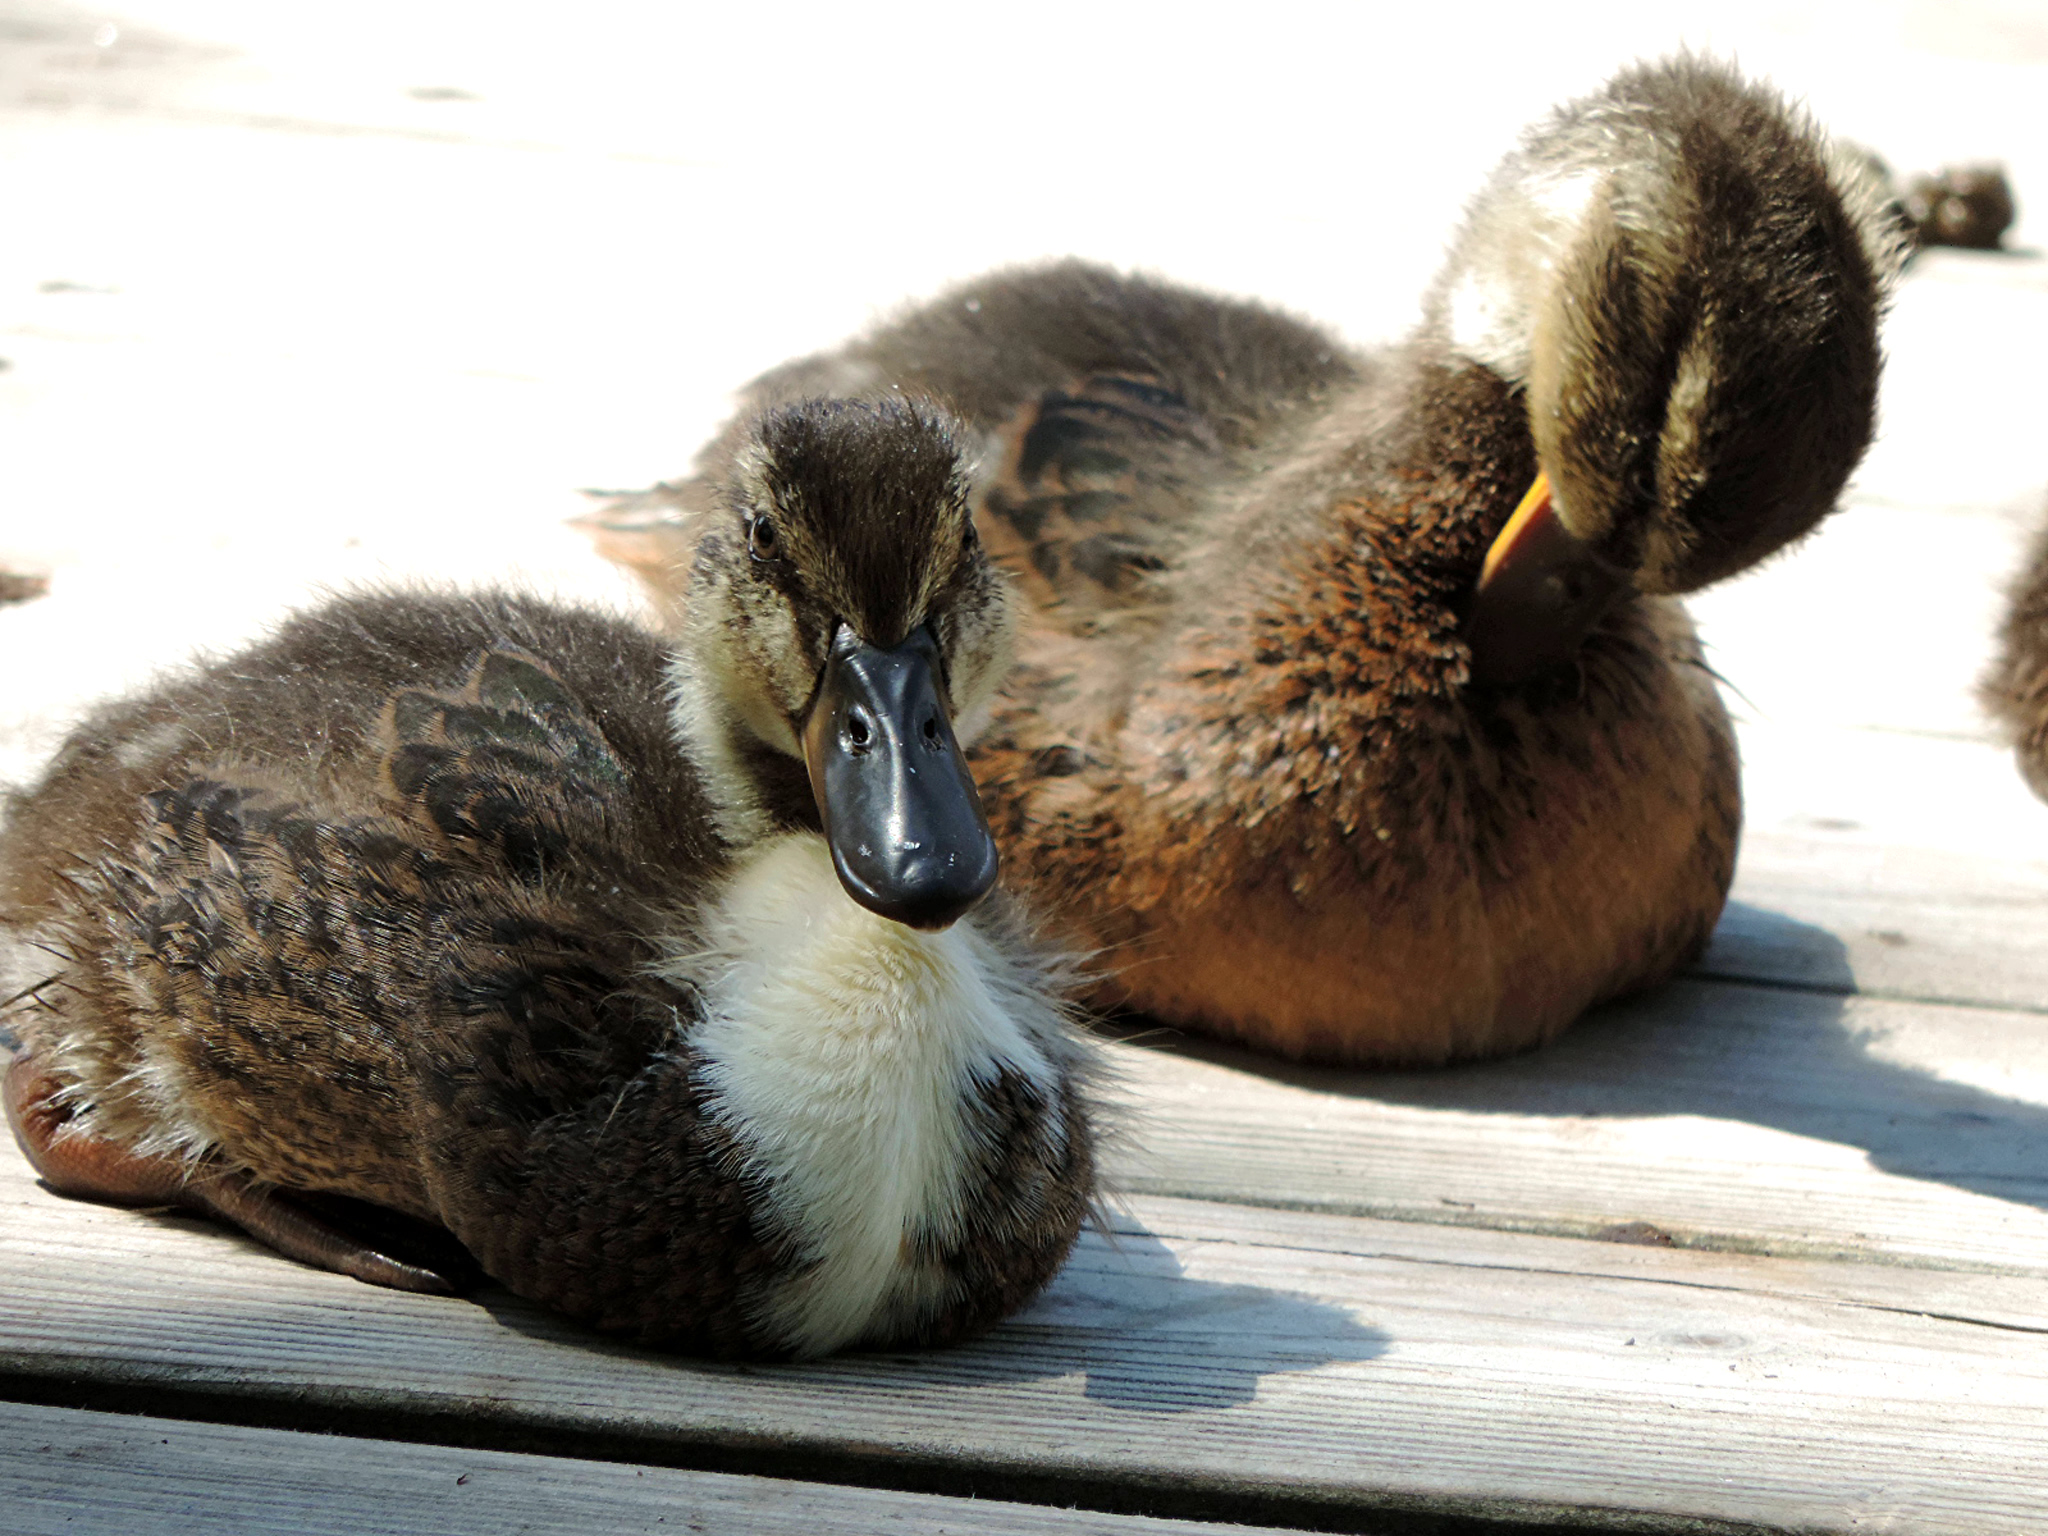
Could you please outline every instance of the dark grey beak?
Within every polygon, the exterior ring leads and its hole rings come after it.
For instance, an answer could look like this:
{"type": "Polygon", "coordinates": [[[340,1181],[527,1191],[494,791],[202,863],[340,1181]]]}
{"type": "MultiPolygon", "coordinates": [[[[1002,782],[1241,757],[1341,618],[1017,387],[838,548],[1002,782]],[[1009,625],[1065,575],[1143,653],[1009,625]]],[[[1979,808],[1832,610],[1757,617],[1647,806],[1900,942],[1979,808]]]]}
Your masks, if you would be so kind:
{"type": "Polygon", "coordinates": [[[851,898],[873,912],[916,929],[939,930],[952,924],[986,894],[997,878],[998,853],[950,721],[939,679],[938,654],[931,632],[922,626],[900,644],[887,650],[867,644],[842,623],[834,637],[827,662],[802,732],[805,759],[838,876],[851,898]]]}

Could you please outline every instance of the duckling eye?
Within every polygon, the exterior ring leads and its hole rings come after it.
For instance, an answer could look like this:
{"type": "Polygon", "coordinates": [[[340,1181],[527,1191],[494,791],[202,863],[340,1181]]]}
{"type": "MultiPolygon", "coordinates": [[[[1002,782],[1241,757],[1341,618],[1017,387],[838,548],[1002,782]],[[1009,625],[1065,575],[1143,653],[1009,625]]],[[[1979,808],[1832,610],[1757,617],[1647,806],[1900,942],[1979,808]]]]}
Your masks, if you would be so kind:
{"type": "Polygon", "coordinates": [[[764,515],[749,519],[747,530],[749,554],[756,560],[773,560],[779,556],[779,536],[772,520],[764,515]]]}
{"type": "Polygon", "coordinates": [[[849,747],[856,752],[865,751],[872,738],[872,728],[864,711],[857,706],[849,710],[844,726],[844,734],[849,747]]]}

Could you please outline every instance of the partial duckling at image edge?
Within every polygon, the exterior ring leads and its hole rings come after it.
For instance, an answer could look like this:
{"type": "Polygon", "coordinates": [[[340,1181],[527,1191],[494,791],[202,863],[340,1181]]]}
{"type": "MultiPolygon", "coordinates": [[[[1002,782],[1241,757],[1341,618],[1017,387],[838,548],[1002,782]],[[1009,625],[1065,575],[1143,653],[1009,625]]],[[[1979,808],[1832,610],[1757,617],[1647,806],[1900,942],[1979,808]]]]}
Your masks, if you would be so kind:
{"type": "Polygon", "coordinates": [[[2012,740],[2019,769],[2035,795],[2048,802],[2048,518],[2044,518],[2021,571],[2012,584],[2009,606],[2001,630],[1999,654],[1982,682],[1980,693],[1984,706],[2012,740]]]}
{"type": "MultiPolygon", "coordinates": [[[[1901,258],[1901,229],[1881,179],[1774,95],[1716,62],[1685,56],[1631,69],[1533,129],[1474,202],[1410,341],[1366,356],[1276,311],[1074,262],[971,281],[832,353],[770,372],[744,395],[749,409],[798,393],[910,390],[947,400],[989,443],[975,508],[985,538],[1032,598],[1013,673],[975,750],[976,772],[1019,888],[1115,969],[1094,999],[1296,1057],[1365,1064],[1429,1064],[1523,1049],[1552,1037],[1591,1005],[1664,979],[1703,950],[1729,889],[1741,817],[1731,728],[1678,595],[1739,572],[1810,531],[1831,509],[1872,434],[1880,359],[1876,327],[1901,258]]],[[[735,450],[731,433],[704,451],[697,479],[616,500],[592,519],[602,549],[637,569],[674,623],[685,527],[735,450]]]]}
{"type": "Polygon", "coordinates": [[[290,619],[269,642],[98,712],[71,736],[40,783],[14,796],[0,859],[0,915],[29,968],[13,1022],[25,1047],[6,1077],[9,1118],[46,1182],[63,1193],[206,1210],[305,1261],[396,1287],[451,1289],[467,1253],[511,1289],[604,1329],[711,1355],[810,1356],[845,1346],[946,1343],[986,1328],[1037,1292],[1064,1259],[1094,1199],[1089,1049],[1063,1010],[1064,972],[992,887],[997,857],[952,722],[982,713],[1007,661],[1014,598],[973,531],[953,426],[917,404],[810,401],[768,412],[749,427],[718,505],[695,527],[688,630],[669,648],[623,620],[502,593],[355,595],[290,619]]]}

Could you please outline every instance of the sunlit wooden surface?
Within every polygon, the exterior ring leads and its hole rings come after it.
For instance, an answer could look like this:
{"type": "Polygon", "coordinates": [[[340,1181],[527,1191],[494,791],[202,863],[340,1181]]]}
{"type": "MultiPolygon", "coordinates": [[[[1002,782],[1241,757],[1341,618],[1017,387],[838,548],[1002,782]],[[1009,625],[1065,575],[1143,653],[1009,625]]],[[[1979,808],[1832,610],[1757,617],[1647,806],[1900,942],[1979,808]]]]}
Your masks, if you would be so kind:
{"type": "Polygon", "coordinates": [[[638,484],[681,469],[738,382],[955,276],[1071,250],[1273,300],[1372,340],[1405,326],[1459,203],[1520,124],[1633,55],[1690,39],[1734,50],[1903,169],[2002,157],[2023,205],[2011,255],[1928,254],[1905,280],[1890,327],[1883,435],[1836,520],[1801,550],[1694,603],[1741,722],[1750,821],[1732,907],[1692,977],[1592,1017],[1547,1052],[1474,1070],[1371,1076],[1289,1068],[1165,1033],[1118,1043],[1130,1124],[1114,1165],[1121,1211],[1034,1308],[970,1349],[787,1369],[711,1368],[598,1342],[493,1291],[459,1302],[395,1295],[296,1267],[219,1229],[57,1200],[0,1148],[0,1523],[22,1531],[1117,1531],[1197,1534],[1202,1520],[1335,1530],[2033,1531],[2048,1500],[2048,827],[1973,703],[2001,585],[2048,500],[2048,270],[2027,220],[2048,192],[2048,19],[2025,4],[1738,7],[1705,18],[1639,5],[1453,9],[1390,20],[1377,8],[792,8],[358,6],[0,0],[0,567],[49,573],[49,596],[0,610],[0,780],[28,778],[82,704],[203,648],[235,645],[320,588],[386,578],[511,579],[618,606],[633,596],[564,524],[584,487],[638,484]]]}

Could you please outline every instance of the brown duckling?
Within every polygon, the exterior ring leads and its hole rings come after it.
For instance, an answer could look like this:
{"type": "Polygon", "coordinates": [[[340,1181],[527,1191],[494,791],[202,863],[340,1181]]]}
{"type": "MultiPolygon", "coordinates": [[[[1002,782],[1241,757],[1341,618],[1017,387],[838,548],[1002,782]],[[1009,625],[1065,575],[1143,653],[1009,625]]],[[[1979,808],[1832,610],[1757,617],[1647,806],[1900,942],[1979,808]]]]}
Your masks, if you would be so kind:
{"type": "MultiPolygon", "coordinates": [[[[745,393],[750,409],[797,392],[915,390],[948,400],[989,443],[975,506],[983,536],[1033,599],[1013,673],[974,752],[978,775],[1022,888],[1121,966],[1097,999],[1294,1056],[1357,1063],[1433,1063],[1526,1048],[1553,1035],[1593,1003],[1659,981],[1700,952],[1726,899],[1741,814],[1735,742],[1678,595],[1741,570],[1808,532],[1831,508],[1871,434],[1880,361],[1876,327],[1900,254],[1883,184],[1777,97],[1713,61],[1683,57],[1630,70],[1536,126],[1473,203],[1413,338],[1386,353],[1356,354],[1323,331],[1268,309],[1073,262],[971,282],[831,353],[771,371],[745,393]]],[[[639,569],[671,622],[684,574],[678,518],[706,502],[740,441],[730,432],[704,451],[699,478],[626,499],[595,519],[601,548],[639,569]]]]}
{"type": "Polygon", "coordinates": [[[1987,164],[1945,167],[1930,176],[1914,177],[1899,198],[1904,216],[1911,222],[1917,243],[1924,246],[1942,245],[1977,250],[2000,250],[2003,237],[2016,218],[2016,204],[2002,165],[1987,164]]]}
{"type": "Polygon", "coordinates": [[[2044,521],[2012,590],[2010,604],[2002,626],[1999,653],[1979,692],[1985,708],[2010,736],[2021,772],[2036,796],[2048,802],[2048,521],[2044,521]]]}
{"type": "Polygon", "coordinates": [[[954,426],[927,407],[887,401],[801,403],[765,412],[738,437],[718,500],[694,526],[689,625],[669,648],[623,620],[503,593],[354,595],[287,621],[270,641],[98,712],[71,736],[40,783],[14,797],[0,867],[0,917],[32,963],[6,1095],[18,1137],[48,1183],[63,1193],[208,1210],[298,1258],[385,1284],[443,1290],[457,1278],[447,1260],[407,1252],[386,1212],[453,1234],[491,1277],[579,1319],[662,1344],[719,1355],[808,1356],[849,1345],[941,1343],[984,1329],[1037,1291],[1063,1260],[1093,1199],[1086,1055],[1058,996],[1061,971],[990,891],[997,857],[951,722],[985,709],[1007,660],[1014,600],[973,532],[954,426]]]}
{"type": "Polygon", "coordinates": [[[48,589],[48,578],[42,575],[0,568],[0,604],[22,603],[44,595],[48,589]]]}

